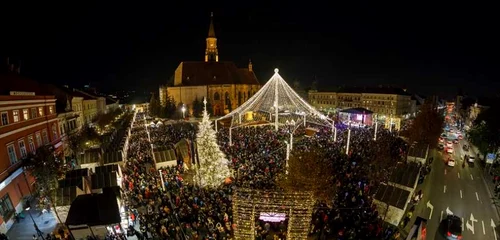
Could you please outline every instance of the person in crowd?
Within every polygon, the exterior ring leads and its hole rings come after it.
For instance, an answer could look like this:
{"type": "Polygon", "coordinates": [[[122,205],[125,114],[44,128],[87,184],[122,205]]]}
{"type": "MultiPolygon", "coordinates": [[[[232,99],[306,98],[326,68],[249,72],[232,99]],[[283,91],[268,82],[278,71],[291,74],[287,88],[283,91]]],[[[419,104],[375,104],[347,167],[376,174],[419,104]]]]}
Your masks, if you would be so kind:
{"type": "MultiPolygon", "coordinates": [[[[230,145],[228,129],[219,129],[217,136],[219,146],[226,155],[230,165],[234,171],[234,179],[217,189],[206,189],[197,187],[189,181],[182,163],[174,166],[156,169],[151,147],[158,148],[167,147],[172,148],[182,139],[194,140],[196,135],[196,124],[184,122],[166,124],[146,125],[146,114],[138,113],[131,131],[126,161],[123,173],[122,187],[127,211],[131,220],[130,231],[140,239],[193,239],[197,240],[212,239],[232,239],[236,225],[233,221],[232,194],[237,187],[257,189],[274,189],[278,187],[275,181],[278,176],[284,173],[286,148],[284,141],[289,138],[289,130],[285,128],[275,131],[272,126],[258,126],[242,127],[232,132],[232,145],[230,145]]],[[[391,239],[398,231],[384,228],[382,219],[372,203],[373,197],[381,180],[390,175],[389,169],[381,169],[380,180],[367,178],[372,167],[371,159],[378,152],[373,148],[373,129],[361,127],[352,128],[349,154],[345,155],[346,136],[347,126],[338,124],[338,141],[332,141],[331,127],[315,127],[320,130],[314,136],[301,138],[294,143],[294,151],[305,154],[319,148],[327,150],[325,161],[336,166],[337,172],[333,173],[337,188],[334,199],[328,202],[318,201],[311,217],[311,228],[310,235],[319,239],[391,239]]],[[[396,134],[379,128],[377,140],[390,145],[390,155],[397,161],[402,159],[406,154],[408,146],[396,134]]],[[[263,223],[256,220],[256,239],[285,239],[287,231],[286,223],[263,223]]],[[[298,136],[304,135],[306,127],[299,127],[294,134],[298,136]]]]}

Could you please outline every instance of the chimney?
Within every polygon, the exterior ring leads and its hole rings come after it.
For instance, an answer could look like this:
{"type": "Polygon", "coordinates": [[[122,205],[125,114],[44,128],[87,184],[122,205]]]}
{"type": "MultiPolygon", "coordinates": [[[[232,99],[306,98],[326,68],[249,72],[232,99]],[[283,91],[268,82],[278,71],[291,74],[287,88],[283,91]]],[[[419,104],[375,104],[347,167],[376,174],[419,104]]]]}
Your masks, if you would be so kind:
{"type": "Polygon", "coordinates": [[[249,59],[248,70],[251,72],[253,72],[253,65],[251,61],[251,59],[249,59]]]}

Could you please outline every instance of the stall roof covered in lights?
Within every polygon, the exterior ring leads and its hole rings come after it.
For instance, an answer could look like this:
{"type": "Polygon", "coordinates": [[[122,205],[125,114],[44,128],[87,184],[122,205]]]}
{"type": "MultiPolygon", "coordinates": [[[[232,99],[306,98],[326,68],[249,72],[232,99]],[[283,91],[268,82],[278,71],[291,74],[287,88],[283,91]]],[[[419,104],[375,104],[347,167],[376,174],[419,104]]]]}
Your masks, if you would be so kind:
{"type": "Polygon", "coordinates": [[[311,106],[294,91],[279,74],[279,70],[275,68],[275,73],[267,83],[254,95],[239,107],[228,114],[216,120],[216,122],[225,120],[230,121],[230,128],[242,126],[266,123],[267,124],[274,124],[276,128],[280,125],[289,124],[299,124],[305,122],[326,126],[330,126],[334,122],[311,106]]]}

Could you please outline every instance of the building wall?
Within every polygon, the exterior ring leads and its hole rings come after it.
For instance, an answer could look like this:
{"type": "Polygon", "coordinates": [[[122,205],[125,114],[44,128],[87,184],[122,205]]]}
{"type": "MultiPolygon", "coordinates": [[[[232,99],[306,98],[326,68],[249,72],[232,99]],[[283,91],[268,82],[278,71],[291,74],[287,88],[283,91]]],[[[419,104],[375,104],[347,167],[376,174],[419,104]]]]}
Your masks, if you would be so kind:
{"type": "Polygon", "coordinates": [[[182,85],[182,76],[183,64],[184,64],[182,61],[176,69],[174,75],[174,86],[177,86],[182,85]]]}
{"type": "Polygon", "coordinates": [[[72,100],[72,108],[73,112],[78,115],[77,121],[77,125],[82,127],[85,122],[83,112],[83,107],[84,109],[83,102],[83,98],[81,97],[73,97],[72,100]]]}
{"type": "Polygon", "coordinates": [[[98,113],[97,104],[97,100],[95,99],[84,99],[83,102],[83,119],[85,123],[90,123],[94,120],[98,113]]]}
{"type": "MultiPolygon", "coordinates": [[[[0,128],[0,203],[7,195],[13,209],[21,207],[21,198],[29,194],[29,190],[20,167],[22,158],[39,147],[46,144],[53,144],[57,152],[60,140],[60,136],[58,124],[58,119],[55,110],[56,99],[52,96],[18,95],[14,96],[0,96],[0,111],[1,115],[0,128]]],[[[0,218],[1,225],[0,228],[4,230],[10,228],[12,217],[10,213],[0,218]]]]}
{"type": "Polygon", "coordinates": [[[100,114],[105,114],[106,112],[106,99],[103,97],[97,97],[96,100],[96,107],[98,116],[100,114]]]}
{"type": "Polygon", "coordinates": [[[346,93],[326,92],[310,91],[308,95],[310,104],[319,110],[327,112],[335,112],[333,111],[354,108],[364,108],[368,110],[373,111],[379,121],[385,122],[385,126],[389,128],[389,125],[393,125],[393,129],[400,129],[402,119],[409,114],[414,113],[412,110],[412,103],[411,96],[392,94],[368,93],[346,93]]]}
{"type": "Polygon", "coordinates": [[[172,98],[176,104],[185,103],[189,110],[192,110],[192,103],[197,97],[200,102],[206,96],[208,101],[212,104],[214,115],[223,115],[229,113],[229,110],[233,110],[245,102],[260,89],[260,85],[232,84],[227,84],[223,85],[192,86],[177,86],[164,88],[160,87],[160,96],[169,94],[167,95],[172,98]],[[226,99],[229,98],[230,106],[228,105],[226,99]],[[163,92],[167,89],[168,93],[163,92]]]}
{"type": "Polygon", "coordinates": [[[29,185],[33,184],[33,179],[27,175],[26,179],[22,169],[19,169],[12,177],[8,179],[9,183],[7,184],[2,184],[0,187],[0,201],[10,201],[11,205],[14,210],[5,216],[0,215],[0,233],[6,233],[10,228],[15,221],[14,216],[15,212],[20,212],[24,209],[23,202],[23,197],[30,195],[30,189],[29,185]]]}
{"type": "Polygon", "coordinates": [[[338,109],[358,108],[359,107],[365,108],[379,115],[388,115],[399,116],[412,113],[411,96],[390,94],[364,93],[348,93],[322,92],[310,91],[308,95],[309,97],[309,103],[320,110],[328,111],[338,109]]]}
{"type": "Polygon", "coordinates": [[[64,153],[65,156],[69,156],[72,153],[70,149],[69,142],[69,137],[70,135],[75,133],[80,129],[81,125],[78,124],[78,120],[79,116],[77,113],[72,111],[73,112],[70,112],[58,114],[59,131],[61,134],[61,140],[63,145],[64,153]]]}
{"type": "Polygon", "coordinates": [[[168,93],[164,95],[166,95],[170,96],[175,102],[176,105],[183,103],[184,104],[191,110],[192,108],[192,103],[197,97],[199,101],[202,101],[203,99],[207,94],[207,87],[205,86],[178,86],[176,87],[168,87],[167,89],[168,93]]]}

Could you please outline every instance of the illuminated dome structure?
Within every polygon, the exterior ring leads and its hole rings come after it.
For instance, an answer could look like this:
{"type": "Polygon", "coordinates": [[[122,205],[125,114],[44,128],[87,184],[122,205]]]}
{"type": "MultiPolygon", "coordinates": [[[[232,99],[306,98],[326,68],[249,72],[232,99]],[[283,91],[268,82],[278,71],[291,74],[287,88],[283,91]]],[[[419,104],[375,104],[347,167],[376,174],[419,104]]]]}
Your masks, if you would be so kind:
{"type": "Polygon", "coordinates": [[[308,122],[314,124],[325,126],[332,126],[333,121],[312,107],[293,90],[279,74],[277,67],[274,71],[275,73],[267,83],[262,88],[243,104],[228,114],[216,120],[216,129],[218,121],[230,122],[229,128],[236,128],[242,126],[261,124],[273,124],[277,131],[279,126],[288,125],[293,125],[297,126],[308,122]]]}

